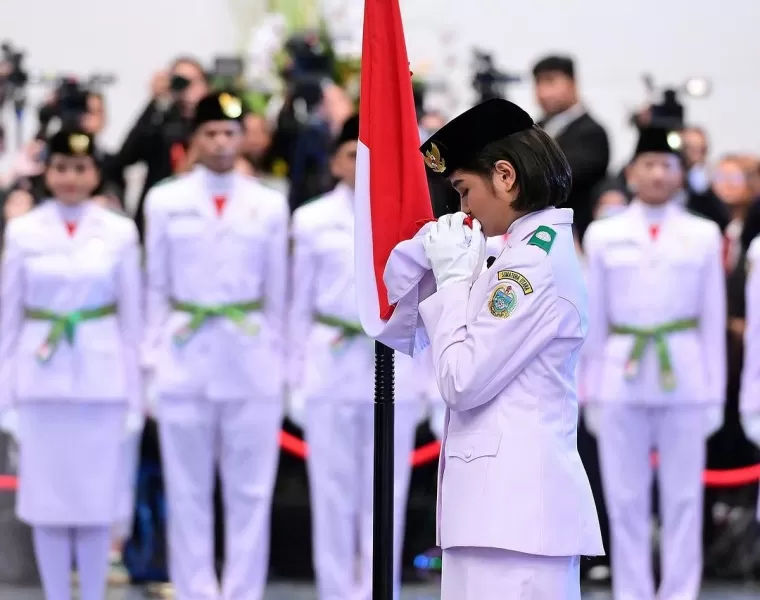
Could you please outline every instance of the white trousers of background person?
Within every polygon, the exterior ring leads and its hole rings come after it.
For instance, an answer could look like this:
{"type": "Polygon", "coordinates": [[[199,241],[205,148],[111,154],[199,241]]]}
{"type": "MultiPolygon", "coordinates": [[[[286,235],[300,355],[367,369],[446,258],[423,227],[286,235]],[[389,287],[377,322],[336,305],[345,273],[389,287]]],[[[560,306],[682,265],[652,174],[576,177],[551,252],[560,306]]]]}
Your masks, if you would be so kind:
{"type": "MultiPolygon", "coordinates": [[[[306,421],[305,436],[309,446],[307,465],[311,499],[313,540],[313,558],[319,600],[372,600],[374,429],[374,404],[370,402],[334,402],[322,399],[310,399],[306,404],[306,421]]],[[[400,591],[401,562],[405,524],[405,516],[411,471],[410,455],[414,447],[415,435],[421,409],[417,402],[400,402],[395,405],[394,518],[394,583],[397,598],[400,591]]]]}
{"type": "Polygon", "coordinates": [[[111,542],[111,527],[107,526],[68,527],[52,526],[36,526],[32,529],[35,553],[46,600],[72,600],[71,573],[73,556],[78,567],[79,600],[104,600],[106,596],[106,584],[109,567],[108,555],[111,542]]]}
{"type": "Polygon", "coordinates": [[[703,407],[651,407],[631,405],[605,406],[600,413],[598,438],[604,490],[611,530],[611,564],[613,575],[613,596],[615,600],[691,600],[698,599],[702,570],[703,472],[706,460],[705,412],[703,407]],[[659,460],[657,468],[660,500],[662,581],[658,593],[654,587],[651,540],[653,467],[650,458],[652,449],[658,450],[659,460]]]}
{"type": "Polygon", "coordinates": [[[279,433],[283,417],[282,402],[257,400],[220,402],[201,398],[181,399],[163,397],[158,402],[158,419],[164,481],[167,496],[169,569],[177,600],[262,600],[268,572],[271,507],[279,454],[279,433]],[[215,468],[219,464],[225,521],[225,561],[221,591],[215,571],[214,534],[214,498],[215,468]]]}
{"type": "Polygon", "coordinates": [[[552,557],[531,555],[498,548],[456,547],[443,550],[442,565],[441,600],[580,600],[580,557],[552,557]]]}

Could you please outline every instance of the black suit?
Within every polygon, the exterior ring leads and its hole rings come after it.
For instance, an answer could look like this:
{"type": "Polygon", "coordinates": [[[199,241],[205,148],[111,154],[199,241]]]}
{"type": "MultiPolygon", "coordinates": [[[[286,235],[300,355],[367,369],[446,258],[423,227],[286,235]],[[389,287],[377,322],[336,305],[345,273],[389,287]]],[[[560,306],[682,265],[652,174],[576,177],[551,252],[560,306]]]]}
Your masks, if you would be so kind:
{"type": "MultiPolygon", "coordinates": [[[[556,141],[564,153],[571,167],[573,181],[572,190],[566,206],[574,210],[574,220],[579,237],[582,237],[592,218],[595,201],[593,190],[606,176],[610,158],[610,154],[608,137],[604,128],[589,115],[585,113],[565,127],[556,137],[556,141]]],[[[538,123],[543,127],[548,121],[544,120],[538,123]]]]}

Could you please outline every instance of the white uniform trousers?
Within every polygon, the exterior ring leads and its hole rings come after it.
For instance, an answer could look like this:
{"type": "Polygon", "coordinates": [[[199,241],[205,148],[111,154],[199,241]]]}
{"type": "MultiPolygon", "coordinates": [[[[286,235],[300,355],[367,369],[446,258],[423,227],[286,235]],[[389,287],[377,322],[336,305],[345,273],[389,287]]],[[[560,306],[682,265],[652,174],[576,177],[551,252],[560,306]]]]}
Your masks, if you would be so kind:
{"type": "Polygon", "coordinates": [[[702,570],[703,471],[706,459],[705,428],[705,410],[701,407],[651,407],[631,405],[602,407],[598,435],[604,490],[611,528],[611,564],[613,575],[613,598],[617,600],[697,600],[702,570]],[[649,454],[654,448],[659,452],[658,474],[660,509],[662,525],[661,546],[662,580],[659,592],[655,594],[652,563],[651,530],[653,468],[649,454]]]}
{"type": "Polygon", "coordinates": [[[159,403],[159,427],[163,472],[167,496],[169,569],[177,600],[262,600],[268,572],[271,506],[279,454],[278,438],[283,416],[283,408],[281,402],[245,401],[215,402],[204,399],[160,398],[159,403]],[[225,521],[225,562],[221,593],[215,572],[214,545],[214,511],[213,498],[216,463],[220,469],[225,521]]]}
{"type": "MultiPolygon", "coordinates": [[[[313,557],[319,600],[371,600],[372,594],[374,423],[374,405],[370,402],[335,402],[320,400],[307,400],[305,435],[309,445],[309,453],[307,462],[312,509],[313,557]]],[[[410,456],[414,446],[416,428],[420,417],[420,406],[412,401],[395,404],[394,523],[394,583],[397,596],[400,589],[401,560],[405,527],[405,516],[411,470],[410,456]]]]}
{"type": "Polygon", "coordinates": [[[442,567],[441,600],[580,600],[580,557],[552,557],[531,555],[498,548],[455,547],[443,550],[442,567]]]}

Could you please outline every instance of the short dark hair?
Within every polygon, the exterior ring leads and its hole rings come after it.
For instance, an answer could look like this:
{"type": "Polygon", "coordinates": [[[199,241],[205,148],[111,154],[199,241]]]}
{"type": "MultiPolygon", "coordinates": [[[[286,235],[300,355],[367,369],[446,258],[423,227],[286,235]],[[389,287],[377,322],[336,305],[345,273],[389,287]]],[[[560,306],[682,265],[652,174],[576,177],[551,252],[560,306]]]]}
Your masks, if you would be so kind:
{"type": "Polygon", "coordinates": [[[190,65],[196,69],[205,83],[209,83],[209,76],[205,69],[199,60],[189,55],[184,55],[175,58],[170,65],[169,72],[173,73],[178,66],[182,64],[190,65]]]}
{"type": "Polygon", "coordinates": [[[515,169],[519,192],[511,207],[518,211],[534,212],[548,207],[561,205],[566,201],[571,190],[572,180],[571,168],[564,154],[555,141],[538,126],[533,127],[493,142],[485,147],[459,168],[482,176],[490,184],[495,165],[499,160],[509,161],[515,169]]]}
{"type": "Polygon", "coordinates": [[[551,55],[542,58],[534,65],[533,72],[534,79],[537,79],[540,75],[548,73],[561,73],[573,80],[575,79],[575,68],[573,59],[569,56],[555,55],[551,55]]]}

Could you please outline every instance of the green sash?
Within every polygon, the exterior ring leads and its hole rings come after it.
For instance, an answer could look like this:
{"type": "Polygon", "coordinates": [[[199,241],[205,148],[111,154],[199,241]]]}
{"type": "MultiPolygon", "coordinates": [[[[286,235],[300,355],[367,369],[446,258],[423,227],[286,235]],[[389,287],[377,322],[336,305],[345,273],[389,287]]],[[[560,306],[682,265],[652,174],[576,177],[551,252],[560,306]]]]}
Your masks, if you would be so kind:
{"type": "Polygon", "coordinates": [[[657,354],[662,388],[666,391],[673,391],[676,386],[675,376],[673,372],[670,354],[666,339],[669,334],[697,329],[699,325],[698,319],[683,319],[663,324],[653,328],[644,328],[622,325],[613,325],[609,328],[612,334],[630,335],[634,336],[635,341],[625,367],[625,377],[630,380],[637,376],[641,359],[650,341],[654,343],[657,354]]]}
{"type": "Polygon", "coordinates": [[[258,327],[248,324],[246,320],[248,313],[263,310],[263,301],[252,301],[211,306],[200,305],[195,303],[172,300],[171,305],[174,310],[191,314],[191,319],[189,323],[174,334],[173,339],[176,345],[183,345],[209,320],[213,318],[225,318],[236,324],[248,335],[256,335],[258,327]]]}
{"type": "Polygon", "coordinates": [[[64,338],[69,344],[73,346],[77,326],[83,322],[103,318],[117,313],[117,305],[110,305],[60,314],[45,309],[25,308],[25,318],[29,320],[47,321],[53,324],[45,341],[39,348],[36,353],[38,360],[43,363],[49,361],[57,349],[60,342],[64,338]]]}

